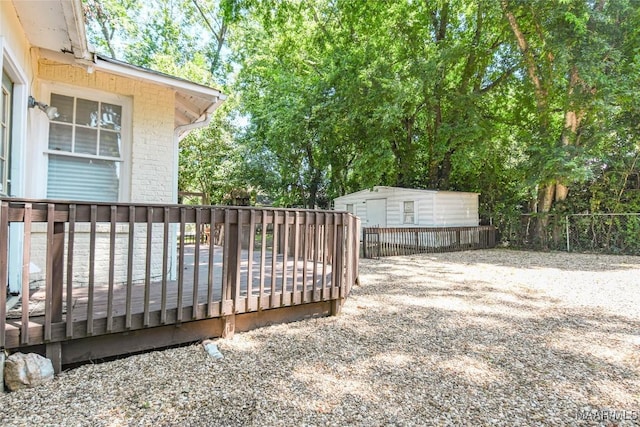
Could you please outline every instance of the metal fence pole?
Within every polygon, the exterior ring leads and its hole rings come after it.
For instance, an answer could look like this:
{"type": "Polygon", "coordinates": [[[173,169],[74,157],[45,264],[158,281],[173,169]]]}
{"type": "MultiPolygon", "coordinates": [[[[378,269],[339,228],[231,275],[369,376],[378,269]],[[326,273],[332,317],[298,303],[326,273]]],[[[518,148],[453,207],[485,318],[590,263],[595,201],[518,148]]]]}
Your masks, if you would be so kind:
{"type": "Polygon", "coordinates": [[[570,230],[569,221],[569,217],[568,215],[565,217],[566,221],[566,240],[567,252],[570,252],[570,235],[569,237],[570,230]]]}

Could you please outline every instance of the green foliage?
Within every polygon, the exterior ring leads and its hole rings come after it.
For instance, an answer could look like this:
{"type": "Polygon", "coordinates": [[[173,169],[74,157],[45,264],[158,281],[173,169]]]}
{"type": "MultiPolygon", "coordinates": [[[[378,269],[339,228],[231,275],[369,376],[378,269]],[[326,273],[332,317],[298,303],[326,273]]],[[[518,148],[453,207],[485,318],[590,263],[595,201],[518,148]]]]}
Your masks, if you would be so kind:
{"type": "Polygon", "coordinates": [[[241,188],[281,206],[327,207],[335,196],[377,185],[386,185],[481,192],[482,219],[505,225],[524,212],[535,211],[540,190],[557,185],[569,187],[568,199],[551,202],[551,213],[640,211],[640,202],[627,183],[639,169],[640,113],[640,4],[638,0],[602,1],[566,0],[556,2],[505,0],[494,2],[452,0],[435,2],[342,0],[223,0],[217,1],[157,0],[147,3],[129,0],[125,9],[120,2],[85,0],[92,35],[102,49],[112,50],[129,61],[203,83],[226,82],[234,100],[213,119],[211,127],[181,142],[180,188],[206,192],[211,202],[222,202],[225,195],[241,188]]]}

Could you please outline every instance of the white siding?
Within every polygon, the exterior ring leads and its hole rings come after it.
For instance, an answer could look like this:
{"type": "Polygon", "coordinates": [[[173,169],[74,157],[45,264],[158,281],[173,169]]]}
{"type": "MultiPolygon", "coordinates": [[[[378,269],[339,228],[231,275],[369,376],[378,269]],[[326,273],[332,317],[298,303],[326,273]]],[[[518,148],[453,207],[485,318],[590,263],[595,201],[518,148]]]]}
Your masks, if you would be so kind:
{"type": "Polygon", "coordinates": [[[435,214],[436,226],[448,227],[455,226],[479,226],[478,201],[478,195],[470,193],[440,192],[436,195],[435,206],[435,214]]]}
{"type": "Polygon", "coordinates": [[[334,210],[346,210],[346,204],[353,204],[356,214],[362,221],[363,228],[369,226],[366,215],[366,200],[386,198],[387,216],[387,227],[434,227],[457,226],[475,226],[479,225],[478,208],[478,193],[472,193],[409,189],[379,186],[372,190],[363,190],[334,199],[334,210]],[[414,201],[414,208],[415,224],[404,224],[404,201],[414,201]]]}

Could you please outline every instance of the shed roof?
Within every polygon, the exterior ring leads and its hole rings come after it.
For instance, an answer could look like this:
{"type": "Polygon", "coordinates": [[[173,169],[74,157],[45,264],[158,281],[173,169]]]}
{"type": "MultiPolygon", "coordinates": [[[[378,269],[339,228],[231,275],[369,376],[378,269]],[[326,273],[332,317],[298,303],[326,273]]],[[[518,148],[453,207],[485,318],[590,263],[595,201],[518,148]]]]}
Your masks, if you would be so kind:
{"type": "Polygon", "coordinates": [[[381,186],[375,186],[371,189],[366,189],[344,195],[339,197],[333,200],[341,200],[339,199],[350,197],[362,195],[363,196],[369,195],[374,192],[384,193],[395,192],[405,192],[429,194],[440,193],[465,194],[481,194],[474,192],[465,192],[453,191],[441,190],[419,189],[405,188],[401,187],[381,186]]]}

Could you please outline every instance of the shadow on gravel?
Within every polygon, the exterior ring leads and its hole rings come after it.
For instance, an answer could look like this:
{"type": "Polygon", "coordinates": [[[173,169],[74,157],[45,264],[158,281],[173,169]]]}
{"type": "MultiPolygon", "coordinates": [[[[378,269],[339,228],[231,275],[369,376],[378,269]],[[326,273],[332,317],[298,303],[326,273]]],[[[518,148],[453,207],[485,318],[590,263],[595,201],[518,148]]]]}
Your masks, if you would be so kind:
{"type": "MultiPolygon", "coordinates": [[[[581,254],[562,252],[540,252],[498,248],[496,249],[442,253],[425,255],[427,259],[440,260],[452,263],[458,263],[470,265],[483,264],[528,269],[543,269],[551,268],[565,271],[600,272],[636,270],[640,271],[640,257],[627,255],[593,254],[581,254]]],[[[407,261],[411,265],[424,265],[424,259],[421,255],[407,261]]]]}
{"type": "Polygon", "coordinates": [[[487,282],[459,283],[460,278],[441,271],[418,278],[407,273],[415,267],[416,260],[403,257],[391,261],[365,262],[360,287],[355,287],[342,316],[319,322],[311,328],[307,322],[288,325],[283,339],[289,344],[268,348],[274,363],[291,363],[291,383],[284,386],[294,399],[279,402],[293,412],[312,409],[318,414],[339,415],[349,423],[439,425],[448,423],[474,425],[581,425],[598,421],[604,410],[611,417],[619,415],[628,419],[614,420],[616,426],[636,424],[640,399],[640,320],[597,309],[560,307],[556,300],[515,287],[510,289],[487,282]],[[306,348],[292,362],[287,362],[287,348],[306,348]]]}

